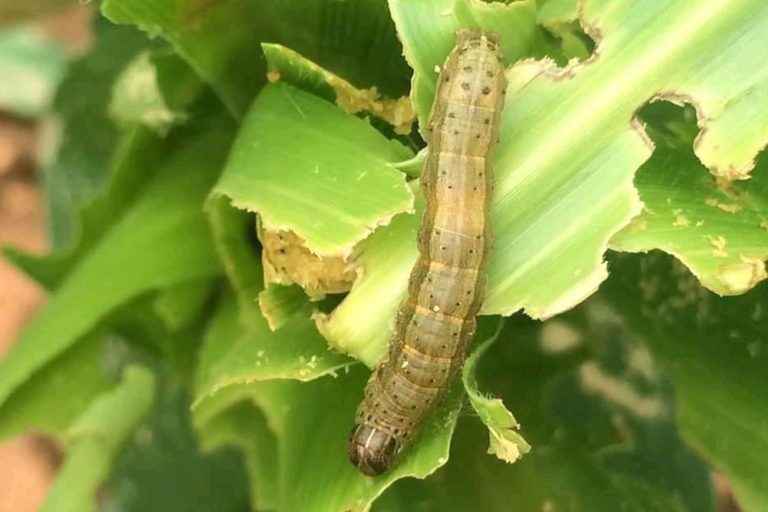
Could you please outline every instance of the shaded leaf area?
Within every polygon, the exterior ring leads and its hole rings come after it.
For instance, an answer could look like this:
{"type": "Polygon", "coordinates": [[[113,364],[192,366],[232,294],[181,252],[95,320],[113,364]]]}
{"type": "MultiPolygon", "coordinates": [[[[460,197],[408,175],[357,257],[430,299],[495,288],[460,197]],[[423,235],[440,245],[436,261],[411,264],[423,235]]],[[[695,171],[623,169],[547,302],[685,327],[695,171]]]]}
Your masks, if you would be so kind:
{"type": "Polygon", "coordinates": [[[448,459],[448,449],[460,402],[455,394],[427,425],[423,433],[406,453],[395,470],[374,480],[359,473],[347,460],[348,436],[368,373],[358,365],[336,377],[324,377],[305,383],[288,380],[275,380],[231,387],[203,402],[195,410],[195,415],[200,414],[203,434],[212,435],[220,418],[226,419],[230,414],[247,415],[251,419],[229,427],[230,444],[243,445],[243,438],[252,439],[253,446],[244,449],[250,455],[251,478],[268,473],[268,478],[253,481],[257,505],[284,511],[314,510],[321,511],[350,510],[365,510],[380,493],[395,480],[408,476],[423,478],[448,459]],[[276,439],[277,458],[257,459],[256,453],[270,453],[276,439]],[[244,404],[256,404],[261,413],[257,414],[244,404]],[[263,428],[262,412],[269,430],[263,428]]]}
{"type": "Polygon", "coordinates": [[[0,30],[0,76],[5,77],[0,86],[0,110],[23,117],[37,117],[45,113],[51,103],[57,86],[63,75],[66,62],[66,56],[64,48],[45,38],[39,31],[26,27],[16,27],[0,30]]]}
{"type": "Polygon", "coordinates": [[[202,210],[203,199],[215,180],[231,139],[231,127],[228,120],[212,116],[204,127],[177,131],[167,142],[171,154],[153,165],[154,174],[132,206],[77,264],[45,307],[24,331],[18,341],[0,364],[0,403],[8,399],[10,394],[47,363],[70,348],[112,310],[141,294],[190,280],[218,275],[221,271],[202,210]]]}
{"type": "MultiPolygon", "coordinates": [[[[599,36],[596,58],[561,69],[548,62],[521,61],[508,71],[509,85],[500,134],[501,141],[495,153],[496,187],[491,213],[495,242],[489,265],[488,296],[484,312],[509,314],[521,308],[534,317],[547,317],[572,307],[592,293],[608,274],[602,257],[610,237],[640,211],[640,202],[631,181],[635,170],[651,155],[651,147],[639,126],[630,123],[637,109],[657,95],[689,95],[700,109],[700,121],[708,127],[697,140],[696,150],[713,172],[730,177],[743,176],[767,136],[757,114],[750,114],[748,123],[735,122],[746,104],[766,87],[763,73],[745,73],[748,68],[759,66],[766,40],[762,35],[768,11],[748,2],[721,13],[722,6],[700,1],[674,5],[661,0],[642,4],[624,1],[606,3],[598,0],[587,2],[580,12],[588,29],[599,36]],[[743,95],[745,86],[755,93],[743,95]],[[745,28],[743,19],[753,20],[745,28]],[[545,279],[549,286],[538,286],[545,279]]],[[[508,5],[445,1],[428,3],[392,2],[393,15],[409,62],[415,70],[414,100],[422,127],[432,99],[435,78],[434,66],[441,63],[453,43],[453,32],[460,24],[491,30],[504,19],[502,43],[507,59],[516,60],[522,48],[536,45],[528,16],[536,16],[532,4],[519,1],[508,5]]]]}
{"type": "Polygon", "coordinates": [[[479,426],[463,422],[459,425],[450,463],[427,481],[404,480],[398,483],[373,506],[374,512],[409,510],[420,512],[448,510],[456,511],[497,510],[511,509],[522,512],[539,512],[543,510],[591,511],[667,512],[681,510],[657,489],[634,481],[627,482],[605,470],[589,452],[580,447],[561,443],[536,449],[519,464],[507,465],[484,454],[483,447],[486,442],[484,434],[479,426]]]}
{"type": "Polygon", "coordinates": [[[151,408],[154,398],[154,380],[150,371],[138,366],[131,366],[126,369],[122,381],[113,390],[103,393],[68,427],[66,435],[69,444],[67,457],[41,509],[45,512],[87,512],[96,510],[96,490],[109,475],[112,462],[120,448],[151,408]]]}
{"type": "Polygon", "coordinates": [[[462,370],[462,382],[470,403],[480,419],[489,429],[489,446],[487,452],[508,463],[512,463],[530,451],[530,446],[519,433],[520,425],[514,416],[504,405],[501,399],[488,396],[480,391],[477,381],[477,367],[483,356],[496,340],[504,325],[503,320],[494,321],[490,319],[484,319],[478,325],[477,339],[483,340],[481,344],[475,348],[467,359],[462,370]]]}
{"type": "Polygon", "coordinates": [[[108,107],[112,93],[112,84],[125,65],[140,51],[148,47],[148,41],[134,30],[112,25],[98,18],[94,23],[94,46],[84,57],[71,63],[54,99],[53,112],[60,121],[61,139],[54,160],[44,169],[49,231],[52,248],[57,249],[72,247],[78,242],[80,227],[77,217],[83,206],[102,194],[112,179],[110,162],[120,140],[117,129],[109,120],[108,107]]]}
{"type": "Polygon", "coordinates": [[[194,512],[245,512],[250,510],[248,486],[243,466],[242,457],[231,449],[216,450],[209,454],[201,453],[205,448],[203,439],[199,439],[192,427],[189,411],[189,399],[184,391],[176,388],[172,381],[165,381],[161,391],[161,396],[149,419],[135,432],[115,466],[112,475],[103,492],[101,511],[145,512],[179,510],[194,512]]]}
{"type": "Polygon", "coordinates": [[[741,506],[748,511],[760,511],[768,506],[766,467],[768,411],[764,390],[768,384],[768,368],[764,334],[768,331],[766,308],[766,288],[762,286],[741,297],[719,298],[701,287],[687,271],[668,257],[657,253],[643,257],[617,256],[611,260],[616,277],[608,282],[604,294],[615,304],[632,329],[641,334],[651,352],[668,373],[674,386],[678,404],[676,417],[681,433],[689,443],[718,469],[728,475],[741,506]]]}
{"type": "Polygon", "coordinates": [[[363,239],[377,226],[388,223],[393,215],[410,209],[413,197],[402,175],[390,165],[394,162],[409,158],[411,152],[395,141],[387,140],[366,122],[344,112],[331,104],[286,84],[266,86],[253,105],[242,127],[216,191],[229,197],[236,207],[259,213],[265,229],[274,230],[289,229],[302,238],[310,250],[322,256],[348,254],[356,243],[363,239]]]}
{"type": "MultiPolygon", "coordinates": [[[[206,452],[212,452],[223,447],[238,448],[245,458],[245,467],[248,473],[252,509],[261,510],[277,510],[279,496],[277,496],[279,475],[276,465],[278,459],[276,438],[267,424],[265,416],[251,401],[242,399],[242,392],[233,388],[227,389],[235,399],[225,401],[228,408],[216,411],[217,415],[205,424],[198,421],[200,408],[195,410],[195,429],[198,433],[201,449],[206,452]]],[[[224,402],[220,400],[226,393],[216,394],[216,401],[224,402]]],[[[213,401],[208,401],[205,405],[211,405],[213,401]]]]}
{"type": "Polygon", "coordinates": [[[54,359],[37,373],[32,379],[18,388],[0,410],[0,438],[11,438],[33,429],[58,437],[62,437],[68,425],[105,389],[111,386],[115,378],[105,359],[103,332],[97,331],[77,342],[73,348],[54,359]]]}
{"type": "Polygon", "coordinates": [[[497,341],[481,359],[476,374],[482,388],[499,395],[522,425],[522,431],[532,450],[515,464],[507,464],[487,454],[488,434],[473,420],[460,421],[447,465],[425,482],[401,481],[386,493],[373,509],[384,510],[482,510],[511,509],[524,511],[559,510],[714,511],[708,468],[683,445],[674,422],[675,405],[669,383],[642,344],[642,339],[627,331],[613,311],[597,297],[580,308],[557,319],[539,324],[518,317],[508,320],[497,341]]]}
{"type": "Polygon", "coordinates": [[[207,316],[207,308],[218,284],[217,279],[204,278],[185,281],[160,291],[153,305],[156,312],[169,330],[178,330],[207,316]]]}
{"type": "Polygon", "coordinates": [[[767,277],[764,262],[768,257],[768,159],[761,157],[750,180],[743,182],[730,182],[712,177],[696,158],[691,149],[697,129],[694,110],[683,110],[666,103],[657,103],[647,107],[640,113],[649,123],[649,131],[657,146],[653,156],[639,170],[635,179],[644,207],[643,212],[611,240],[611,248],[622,251],[643,252],[657,248],[673,255],[685,264],[707,288],[721,295],[742,294],[767,277]]]}
{"type": "Polygon", "coordinates": [[[296,50],[361,87],[378,86],[386,95],[399,96],[407,91],[409,74],[385,2],[381,0],[367,0],[356,2],[338,2],[331,0],[315,0],[308,2],[258,2],[254,0],[241,0],[225,2],[202,2],[191,0],[176,0],[160,3],[149,0],[107,0],[102,7],[103,14],[114,22],[135,25],[152,35],[159,35],[170,41],[176,51],[218,95],[236,117],[242,117],[248,105],[264,81],[266,69],[259,45],[260,41],[278,43],[296,50]]]}

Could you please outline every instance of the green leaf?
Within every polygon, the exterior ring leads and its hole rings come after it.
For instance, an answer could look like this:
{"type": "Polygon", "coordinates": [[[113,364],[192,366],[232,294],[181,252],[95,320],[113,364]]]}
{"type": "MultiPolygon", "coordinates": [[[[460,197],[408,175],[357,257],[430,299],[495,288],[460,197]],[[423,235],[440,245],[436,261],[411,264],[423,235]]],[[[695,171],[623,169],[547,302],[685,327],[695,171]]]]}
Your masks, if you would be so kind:
{"type": "Polygon", "coordinates": [[[396,312],[406,295],[408,277],[417,257],[416,236],[418,220],[424,209],[423,199],[419,194],[416,205],[416,215],[402,214],[395,216],[387,227],[373,233],[363,244],[355,261],[365,270],[355,282],[352,289],[343,302],[328,315],[316,314],[317,327],[332,346],[353,356],[372,368],[381,360],[385,353],[396,312]]]}
{"type": "Polygon", "coordinates": [[[54,114],[60,119],[61,139],[54,159],[44,170],[49,229],[52,245],[56,249],[74,246],[78,240],[78,230],[77,215],[84,206],[102,194],[112,179],[110,161],[121,140],[107,113],[114,80],[123,68],[138,52],[147,47],[147,41],[132,30],[114,26],[97,19],[94,25],[94,45],[90,52],[70,65],[67,73],[56,94],[53,107],[54,114]]]}
{"type": "MultiPolygon", "coordinates": [[[[102,195],[96,198],[79,212],[77,237],[72,234],[73,245],[62,251],[46,256],[29,255],[12,248],[3,248],[4,256],[18,268],[48,290],[56,289],[74,267],[92,248],[111,227],[117,222],[134,203],[149,182],[157,161],[167,157],[167,149],[158,137],[144,129],[136,129],[125,134],[116,146],[108,172],[110,181],[102,195]]],[[[61,215],[54,212],[54,217],[61,215]]]]}
{"type": "Polygon", "coordinates": [[[201,426],[197,426],[202,451],[211,451],[223,446],[233,446],[239,448],[245,456],[250,480],[252,501],[253,508],[259,510],[277,510],[277,495],[279,473],[278,464],[277,441],[268,426],[264,416],[253,404],[246,401],[241,401],[201,426]]]}
{"type": "Polygon", "coordinates": [[[258,53],[258,24],[252,0],[240,0],[218,4],[201,4],[185,0],[159,3],[145,0],[105,0],[101,6],[102,13],[111,21],[118,24],[134,24],[153,37],[161,35],[171,43],[178,54],[183,57],[202,79],[214,89],[233,115],[238,117],[244,111],[263,79],[259,67],[254,62],[258,53]]]}
{"type": "Polygon", "coordinates": [[[531,56],[540,41],[541,33],[536,24],[536,0],[523,0],[504,5],[500,3],[486,3],[469,0],[441,0],[430,2],[409,2],[405,0],[390,0],[390,7],[400,38],[403,43],[405,57],[414,72],[414,78],[412,82],[411,97],[418,115],[420,129],[423,133],[433,100],[439,68],[444,64],[447,56],[456,44],[454,34],[458,28],[481,29],[499,34],[505,64],[511,64],[521,58],[531,56]]]}
{"type": "Polygon", "coordinates": [[[386,139],[366,122],[344,112],[327,102],[287,85],[270,85],[265,88],[254,103],[242,127],[216,191],[230,198],[234,206],[259,213],[265,228],[271,230],[290,229],[305,240],[308,248],[321,256],[346,254],[377,226],[388,223],[392,216],[411,208],[413,197],[402,175],[392,167],[391,163],[411,157],[410,152],[398,143],[386,139]]]}
{"type": "Polygon", "coordinates": [[[408,135],[411,131],[411,126],[416,117],[409,98],[403,97],[396,100],[385,99],[380,96],[375,87],[370,89],[358,89],[346,80],[328,71],[294,51],[280,45],[263,43],[262,47],[269,71],[268,78],[273,82],[282,81],[336,103],[346,111],[353,114],[364,112],[384,120],[393,126],[396,133],[408,135]]]}
{"type": "Polygon", "coordinates": [[[516,510],[531,512],[554,510],[612,512],[616,510],[635,512],[669,512],[681,510],[671,500],[655,489],[636,481],[627,481],[607,471],[582,447],[575,444],[559,443],[551,446],[535,448],[521,463],[509,465],[484,454],[483,446],[487,441],[479,425],[472,427],[463,421],[458,430],[450,462],[432,478],[426,481],[406,480],[397,484],[383,496],[381,508],[376,504],[373,510],[415,510],[420,512],[449,510],[457,512],[483,510],[516,510]]]}
{"type": "Polygon", "coordinates": [[[80,341],[70,350],[53,360],[37,373],[34,378],[24,384],[13,393],[1,410],[0,419],[0,439],[14,437],[32,429],[56,436],[61,437],[69,424],[90,405],[94,398],[113,383],[114,379],[104,361],[104,340],[103,333],[97,330],[80,341]]]}
{"type": "Polygon", "coordinates": [[[703,289],[687,271],[661,255],[649,255],[642,258],[626,256],[613,258],[612,264],[617,277],[607,283],[605,293],[617,306],[634,330],[642,334],[654,357],[662,364],[674,383],[678,407],[677,419],[682,436],[719,470],[728,475],[741,506],[748,511],[761,511],[768,506],[766,457],[768,442],[764,434],[768,420],[768,401],[762,391],[768,384],[768,376],[764,334],[768,329],[765,310],[766,290],[764,286],[740,297],[719,298],[703,289]]]}
{"type": "Polygon", "coordinates": [[[369,374],[358,366],[350,369],[349,373],[335,378],[326,377],[307,383],[277,382],[254,385],[254,399],[259,402],[277,435],[279,444],[280,492],[279,510],[296,511],[366,510],[377,496],[396,480],[410,476],[424,479],[447,460],[450,441],[460,407],[459,397],[455,393],[425,427],[413,446],[405,453],[396,467],[387,474],[374,478],[366,477],[352,466],[347,458],[348,433],[352,426],[356,408],[362,396],[362,387],[369,374]]]}
{"type": "Polygon", "coordinates": [[[204,315],[204,308],[210,300],[216,284],[215,280],[207,278],[182,282],[160,291],[154,305],[155,312],[162,318],[169,330],[177,330],[191,323],[204,315]]]}
{"type": "Polygon", "coordinates": [[[64,49],[31,28],[14,28],[0,31],[0,76],[5,77],[0,86],[0,109],[6,112],[26,117],[37,117],[45,113],[51,104],[55,90],[64,73],[66,58],[64,49]]]}
{"type": "Polygon", "coordinates": [[[142,52],[131,61],[118,77],[115,83],[112,99],[109,108],[110,115],[122,125],[144,125],[161,135],[166,135],[171,127],[184,121],[186,115],[182,112],[174,111],[168,104],[160,87],[157,68],[149,52],[142,52]]]}
{"type": "Polygon", "coordinates": [[[19,340],[0,363],[0,405],[35,372],[70,347],[116,307],[147,291],[159,289],[192,279],[218,275],[220,269],[202,210],[203,199],[214,181],[231,137],[231,128],[227,122],[212,118],[202,131],[178,133],[177,150],[164,161],[155,163],[155,175],[133,207],[120,220],[78,264],[48,303],[23,332],[19,340]]]}
{"type": "MultiPolygon", "coordinates": [[[[493,156],[497,182],[491,212],[495,243],[489,262],[488,295],[482,312],[508,315],[520,309],[537,318],[548,317],[574,306],[591,294],[608,275],[603,258],[609,239],[639,213],[641,204],[632,183],[634,172],[651,155],[651,146],[641,127],[632,121],[635,112],[653,97],[685,98],[697,105],[703,130],[697,140],[696,153],[716,176],[746,177],[755,156],[768,139],[768,125],[762,122],[768,103],[758,101],[768,85],[768,71],[760,64],[767,49],[764,27],[768,20],[768,9],[747,2],[719,4],[702,1],[673,4],[656,0],[642,3],[594,1],[584,5],[581,24],[600,37],[595,58],[560,69],[548,62],[520,61],[508,71],[509,84],[500,132],[500,143],[493,156]]],[[[535,47],[532,21],[527,18],[526,1],[507,5],[447,0],[428,3],[392,1],[393,16],[417,81],[412,95],[422,123],[432,99],[435,64],[440,64],[453,44],[453,31],[460,26],[481,27],[499,32],[508,62],[520,57],[520,48],[535,47]]]]}
{"type": "Polygon", "coordinates": [[[113,391],[105,393],[88,408],[67,430],[71,445],[66,460],[41,509],[44,512],[83,512],[96,510],[96,489],[108,477],[111,463],[119,449],[150,409],[154,398],[154,380],[151,372],[137,366],[127,368],[122,381],[113,391]]]}
{"type": "Polygon", "coordinates": [[[314,310],[302,288],[297,285],[288,286],[278,285],[269,285],[266,289],[259,293],[258,299],[259,309],[269,325],[270,329],[277,330],[297,316],[302,317],[307,317],[313,314],[314,310]]]}
{"type": "Polygon", "coordinates": [[[160,3],[149,0],[106,0],[102,5],[102,11],[112,22],[134,24],[151,35],[164,37],[223,101],[233,115],[242,117],[255,94],[264,83],[265,67],[260,57],[259,42],[266,41],[281,44],[296,50],[361,87],[378,86],[385,95],[396,96],[406,93],[409,75],[384,1],[368,0],[340,3],[334,0],[313,0],[299,3],[246,0],[201,4],[193,0],[176,0],[160,3]]]}
{"type": "Polygon", "coordinates": [[[234,295],[228,294],[224,298],[211,322],[204,346],[200,355],[197,379],[195,407],[221,390],[233,385],[275,379],[292,379],[307,381],[329,374],[334,374],[341,369],[348,367],[352,361],[338,353],[331,351],[309,318],[298,318],[275,331],[270,330],[265,319],[257,312],[258,318],[254,318],[248,329],[242,329],[238,321],[238,310],[234,295]]]}
{"type": "Polygon", "coordinates": [[[505,406],[501,399],[488,397],[480,392],[476,376],[478,363],[489,347],[496,341],[504,324],[501,320],[492,323],[490,320],[481,324],[478,330],[477,339],[483,340],[467,359],[462,370],[462,381],[472,406],[482,422],[488,427],[490,444],[488,449],[489,453],[506,462],[512,463],[530,451],[530,446],[518,432],[520,426],[514,416],[505,406]],[[495,332],[491,331],[491,327],[495,327],[495,332]]]}
{"type": "Polygon", "coordinates": [[[767,277],[764,262],[768,257],[768,162],[765,158],[758,162],[753,178],[745,182],[730,182],[712,177],[691,152],[689,148],[696,130],[694,120],[682,120],[675,116],[658,128],[670,133],[683,132],[670,142],[660,138],[655,154],[638,171],[635,182],[645,206],[641,215],[611,240],[611,247],[617,251],[644,252],[657,248],[675,256],[689,268],[704,286],[720,295],[742,294],[767,277]]]}
{"type": "Polygon", "coordinates": [[[190,423],[189,397],[163,377],[173,379],[173,375],[161,372],[159,398],[152,414],[132,438],[115,465],[112,476],[101,494],[101,511],[144,512],[178,511],[193,512],[243,512],[248,510],[248,485],[241,458],[232,448],[217,449],[215,453],[202,454],[204,440],[198,440],[190,423]]]}

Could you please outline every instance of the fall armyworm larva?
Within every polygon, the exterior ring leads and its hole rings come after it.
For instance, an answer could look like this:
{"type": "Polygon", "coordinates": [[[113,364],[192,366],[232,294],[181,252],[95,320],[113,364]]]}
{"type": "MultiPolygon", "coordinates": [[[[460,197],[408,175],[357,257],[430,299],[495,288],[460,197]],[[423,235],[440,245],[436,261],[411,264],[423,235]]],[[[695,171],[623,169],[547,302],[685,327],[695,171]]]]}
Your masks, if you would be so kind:
{"type": "Polygon", "coordinates": [[[457,44],[440,72],[435,99],[427,126],[428,153],[420,183],[427,202],[418,237],[419,258],[411,273],[407,297],[401,306],[387,355],[375,370],[366,386],[364,399],[359,408],[349,447],[350,461],[366,475],[378,475],[389,469],[399,453],[447,394],[453,379],[465,359],[466,347],[476,328],[476,317],[482,301],[485,276],[485,264],[491,236],[487,213],[493,183],[490,154],[496,142],[506,83],[500,49],[496,35],[460,30],[456,34],[457,44]]]}

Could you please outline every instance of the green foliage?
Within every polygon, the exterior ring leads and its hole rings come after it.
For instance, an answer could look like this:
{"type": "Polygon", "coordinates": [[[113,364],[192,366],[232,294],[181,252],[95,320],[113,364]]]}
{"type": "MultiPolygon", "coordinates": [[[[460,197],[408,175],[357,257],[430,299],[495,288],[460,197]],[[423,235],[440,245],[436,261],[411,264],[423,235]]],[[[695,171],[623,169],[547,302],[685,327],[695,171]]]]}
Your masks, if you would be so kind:
{"type": "MultiPolygon", "coordinates": [[[[51,298],[0,364],[0,437],[37,429],[60,439],[67,458],[46,504],[47,510],[498,510],[715,511],[713,468],[729,480],[740,506],[747,512],[768,509],[768,429],[765,261],[768,257],[768,170],[758,154],[768,141],[766,104],[768,7],[757,1],[563,0],[308,1],[103,0],[92,49],[69,65],[48,112],[46,96],[11,81],[0,88],[3,104],[18,114],[56,116],[62,129],[59,147],[44,170],[54,254],[39,259],[7,248],[8,259],[51,292],[51,298]],[[382,355],[416,255],[416,233],[424,202],[415,181],[425,156],[421,135],[433,98],[437,74],[460,26],[499,32],[509,81],[498,149],[494,155],[496,185],[491,214],[494,236],[483,315],[461,379],[392,472],[373,479],[359,473],[346,461],[346,443],[366,378],[382,355]],[[265,279],[259,230],[292,231],[312,256],[350,258],[358,276],[345,296],[312,301],[299,286],[276,286],[265,279]]],[[[13,29],[0,34],[0,65],[43,81],[51,91],[61,74],[62,57],[13,29]]]]}

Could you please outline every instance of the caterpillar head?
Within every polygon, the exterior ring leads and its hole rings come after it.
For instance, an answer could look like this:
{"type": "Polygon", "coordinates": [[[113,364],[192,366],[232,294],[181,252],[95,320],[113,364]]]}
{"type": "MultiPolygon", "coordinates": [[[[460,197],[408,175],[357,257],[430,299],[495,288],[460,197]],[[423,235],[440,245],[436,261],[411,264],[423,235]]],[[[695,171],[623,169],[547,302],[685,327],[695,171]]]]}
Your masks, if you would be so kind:
{"type": "Polygon", "coordinates": [[[385,472],[391,467],[399,450],[397,439],[383,430],[364,424],[360,424],[353,427],[349,445],[349,459],[361,472],[369,476],[376,476],[385,472]]]}

